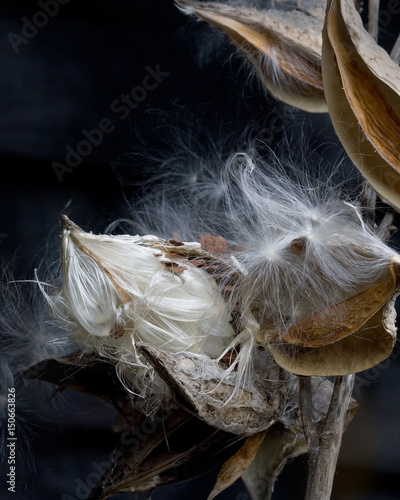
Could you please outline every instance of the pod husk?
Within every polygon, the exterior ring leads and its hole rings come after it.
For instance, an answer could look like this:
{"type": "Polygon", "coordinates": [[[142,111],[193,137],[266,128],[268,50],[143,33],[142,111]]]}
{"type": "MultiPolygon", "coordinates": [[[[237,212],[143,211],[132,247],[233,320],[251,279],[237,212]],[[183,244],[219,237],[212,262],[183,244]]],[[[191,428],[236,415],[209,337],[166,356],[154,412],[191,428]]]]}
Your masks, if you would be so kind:
{"type": "Polygon", "coordinates": [[[302,9],[287,5],[284,9],[267,9],[261,10],[239,6],[232,6],[216,2],[202,2],[187,0],[176,0],[177,5],[186,13],[194,14],[201,20],[205,21],[222,31],[240,51],[250,63],[267,89],[275,98],[300,109],[311,112],[327,112],[322,83],[321,62],[323,15],[323,2],[316,3],[308,12],[306,4],[302,9]]]}
{"type": "Polygon", "coordinates": [[[395,300],[399,292],[399,263],[392,263],[390,267],[391,277],[371,286],[365,291],[337,306],[333,306],[330,311],[318,312],[297,325],[288,333],[263,335],[268,343],[268,347],[274,359],[282,368],[297,375],[339,376],[359,372],[371,368],[390,356],[396,339],[396,320],[395,300]]]}
{"type": "Polygon", "coordinates": [[[400,212],[400,68],[366,31],[353,0],[331,0],[328,5],[323,34],[322,65],[323,83],[328,109],[336,131],[345,149],[356,166],[382,199],[400,212]]]}

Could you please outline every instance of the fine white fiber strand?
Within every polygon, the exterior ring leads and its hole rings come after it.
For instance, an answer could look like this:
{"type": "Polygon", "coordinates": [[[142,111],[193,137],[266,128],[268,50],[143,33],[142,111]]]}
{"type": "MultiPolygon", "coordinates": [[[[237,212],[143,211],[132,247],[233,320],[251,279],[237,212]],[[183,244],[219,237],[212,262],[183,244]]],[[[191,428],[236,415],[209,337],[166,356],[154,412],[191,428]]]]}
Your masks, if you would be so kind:
{"type": "MultiPolygon", "coordinates": [[[[334,183],[334,177],[316,180],[306,175],[301,176],[295,167],[289,163],[281,165],[271,154],[268,162],[256,157],[252,153],[240,152],[231,156],[219,176],[222,194],[217,213],[211,213],[206,207],[203,211],[204,221],[200,220],[202,200],[188,195],[185,211],[182,196],[176,208],[183,223],[177,226],[178,217],[172,218],[171,231],[176,230],[184,239],[187,221],[194,218],[203,230],[224,236],[235,250],[234,255],[245,277],[243,283],[249,305],[257,296],[264,303],[263,308],[276,318],[284,318],[290,322],[297,317],[301,308],[305,313],[341,301],[379,279],[396,252],[380,240],[369,226],[363,222],[360,213],[358,196],[351,198],[341,186],[334,183]]],[[[173,211],[173,201],[165,212],[167,194],[173,200],[173,186],[163,186],[162,206],[152,206],[165,220],[173,211]]]]}
{"type": "Polygon", "coordinates": [[[362,222],[356,205],[339,198],[341,194],[328,185],[315,185],[302,181],[295,182],[282,171],[270,169],[267,174],[255,166],[252,158],[241,153],[242,170],[236,170],[227,194],[226,205],[229,217],[240,230],[231,244],[241,249],[233,254],[245,271],[247,276],[243,279],[244,299],[249,308],[254,301],[260,302],[261,318],[270,320],[275,328],[281,328],[316,310],[338,303],[366,288],[368,284],[377,282],[387,270],[390,260],[396,257],[396,252],[381,241],[369,227],[362,222]]]}
{"type": "MultiPolygon", "coordinates": [[[[51,316],[46,307],[46,302],[40,290],[37,286],[35,280],[13,280],[13,270],[11,265],[3,265],[0,271],[0,300],[1,304],[0,319],[0,337],[1,341],[0,354],[0,442],[1,446],[0,461],[5,460],[6,450],[8,408],[7,404],[9,389],[15,389],[17,410],[15,414],[19,446],[19,458],[22,462],[30,447],[25,443],[27,432],[30,426],[45,418],[40,411],[43,407],[44,402],[50,398],[54,389],[48,384],[26,379],[21,375],[29,368],[40,363],[36,370],[38,376],[47,367],[44,361],[50,358],[64,355],[72,351],[74,347],[69,336],[51,316]]],[[[52,407],[48,401],[48,408],[52,407]]]]}
{"type": "Polygon", "coordinates": [[[7,364],[11,373],[15,375],[19,374],[31,366],[47,358],[64,354],[70,349],[72,344],[66,334],[48,313],[45,306],[45,301],[42,294],[36,285],[36,281],[32,280],[25,282],[14,282],[9,268],[4,268],[2,272],[2,277],[0,285],[0,298],[2,305],[0,319],[0,327],[2,342],[2,353],[1,362],[7,364]]]}
{"type": "MultiPolygon", "coordinates": [[[[110,236],[87,233],[69,222],[63,232],[62,244],[63,284],[59,293],[46,293],[46,297],[55,314],[70,331],[73,339],[78,343],[116,361],[122,380],[134,380],[134,386],[129,389],[143,397],[148,386],[157,391],[161,383],[153,374],[154,384],[148,383],[149,365],[137,351],[135,344],[139,340],[161,347],[171,352],[187,351],[215,359],[222,354],[235,336],[228,308],[215,282],[204,270],[188,265],[175,275],[162,262],[180,265],[182,258],[173,258],[160,248],[154,248],[145,244],[159,242],[158,238],[121,235],[110,236]]],[[[197,243],[193,248],[201,248],[197,243]]]]}
{"type": "MultiPolygon", "coordinates": [[[[333,170],[330,161],[321,158],[313,171],[298,167],[290,155],[277,157],[271,150],[251,147],[228,154],[218,145],[211,146],[202,159],[197,149],[188,147],[194,136],[190,135],[178,141],[179,151],[172,152],[171,157],[161,156],[158,171],[155,154],[149,159],[155,180],[151,191],[151,174],[144,186],[143,196],[132,204],[132,228],[140,228],[140,235],[119,234],[113,235],[87,233],[64,218],[62,241],[63,283],[59,290],[42,288],[56,316],[79,345],[115,362],[117,371],[127,390],[147,402],[146,411],[152,411],[159,400],[168,394],[167,387],[137,348],[137,342],[143,341],[173,353],[186,352],[222,366],[223,377],[234,377],[237,390],[254,382],[253,360],[259,347],[256,340],[261,329],[281,332],[315,312],[342,302],[386,276],[392,259],[399,260],[398,254],[376,236],[374,229],[363,220],[360,204],[361,191],[359,177],[343,179],[342,164],[333,170]],[[192,265],[179,248],[211,256],[214,272],[205,265],[192,265]],[[223,240],[222,250],[200,247],[203,234],[223,240]],[[171,236],[178,245],[172,254],[168,241],[171,236]]],[[[302,162],[307,152],[295,151],[302,162]]],[[[128,228],[131,222],[125,218],[123,223],[128,228]]],[[[118,220],[111,227],[118,228],[118,220]]]]}

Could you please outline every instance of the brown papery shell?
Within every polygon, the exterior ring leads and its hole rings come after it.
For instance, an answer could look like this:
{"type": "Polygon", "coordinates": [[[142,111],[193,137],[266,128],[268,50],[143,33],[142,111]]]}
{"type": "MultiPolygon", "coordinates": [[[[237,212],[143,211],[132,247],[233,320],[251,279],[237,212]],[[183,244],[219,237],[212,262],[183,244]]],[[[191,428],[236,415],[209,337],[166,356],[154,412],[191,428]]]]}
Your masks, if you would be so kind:
{"type": "Polygon", "coordinates": [[[398,263],[391,263],[390,268],[391,276],[371,286],[366,290],[333,307],[329,310],[320,311],[299,322],[286,332],[261,332],[258,341],[269,346],[268,348],[278,365],[290,372],[300,375],[336,376],[359,372],[377,365],[391,354],[396,337],[395,319],[396,315],[394,304],[400,285],[400,269],[398,263]]]}
{"type": "Polygon", "coordinates": [[[336,131],[349,156],[362,174],[384,201],[400,212],[400,68],[364,29],[361,18],[352,0],[332,0],[328,6],[323,34],[322,67],[323,82],[328,109],[336,131]]]}
{"type": "Polygon", "coordinates": [[[319,8],[307,13],[300,9],[295,9],[292,5],[285,10],[269,9],[260,10],[242,6],[232,6],[216,2],[201,2],[189,0],[176,0],[177,4],[187,13],[193,13],[201,20],[205,21],[221,30],[244,55],[255,69],[259,77],[269,92],[276,98],[288,104],[309,112],[327,112],[322,83],[321,62],[321,37],[323,24],[318,15],[319,8]],[[276,70],[270,71],[274,65],[276,70]]]}

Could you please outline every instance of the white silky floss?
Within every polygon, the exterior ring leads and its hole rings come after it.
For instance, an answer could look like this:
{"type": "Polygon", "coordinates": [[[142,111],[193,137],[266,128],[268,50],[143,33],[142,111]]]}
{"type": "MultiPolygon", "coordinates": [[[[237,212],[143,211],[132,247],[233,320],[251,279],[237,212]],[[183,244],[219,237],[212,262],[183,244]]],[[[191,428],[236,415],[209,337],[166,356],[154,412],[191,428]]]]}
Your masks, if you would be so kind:
{"type": "MultiPolygon", "coordinates": [[[[147,386],[146,375],[153,376],[146,360],[137,352],[135,342],[142,341],[161,347],[170,352],[188,352],[213,358],[219,358],[236,334],[230,324],[231,316],[214,280],[203,270],[191,265],[180,266],[182,259],[160,248],[163,240],[153,236],[97,235],[85,232],[63,216],[62,252],[63,282],[59,295],[47,297],[57,315],[66,325],[73,338],[81,345],[94,349],[100,354],[117,361],[124,379],[135,378],[134,387],[128,389],[141,392],[141,385],[147,386]],[[144,369],[140,375],[135,369],[144,369]],[[178,272],[173,272],[178,265],[178,272]]],[[[185,244],[185,249],[200,249],[200,243],[185,244]]]]}
{"type": "Polygon", "coordinates": [[[222,236],[226,243],[226,251],[216,256],[204,252],[199,243],[179,243],[174,248],[171,242],[154,236],[100,235],[85,232],[64,216],[62,242],[63,283],[58,293],[46,296],[53,310],[78,344],[116,362],[119,374],[128,389],[143,398],[169,394],[167,388],[137,348],[137,342],[145,342],[173,353],[191,353],[217,364],[225,354],[232,354],[230,367],[221,368],[221,377],[235,377],[235,388],[252,383],[252,370],[257,354],[256,341],[269,332],[282,334],[298,322],[319,311],[336,306],[390,275],[390,262],[400,262],[398,254],[381,240],[363,220],[356,200],[343,200],[341,191],[329,182],[312,185],[309,178],[292,179],[278,167],[264,171],[257,166],[251,155],[240,153],[230,157],[219,177],[221,196],[219,204],[210,211],[205,202],[207,192],[200,198],[190,197],[185,211],[183,200],[176,206],[157,205],[151,207],[165,224],[185,238],[184,228],[195,218],[192,214],[201,214],[202,231],[222,236]],[[199,257],[209,255],[222,270],[211,273],[184,256],[191,252],[199,257]],[[174,224],[181,220],[181,228],[174,224]]]}
{"type": "Polygon", "coordinates": [[[304,177],[296,179],[298,173],[293,169],[295,180],[291,178],[280,169],[266,168],[264,173],[257,165],[249,154],[233,154],[228,163],[230,173],[225,178],[225,215],[229,232],[232,236],[231,246],[239,248],[234,254],[243,271],[240,283],[243,308],[251,308],[258,321],[271,329],[282,330],[315,312],[342,302],[380,281],[389,271],[390,261],[400,262],[399,254],[383,242],[363,220],[356,200],[346,200],[339,186],[335,187],[329,180],[321,182],[304,177]],[[242,168],[233,168],[238,161],[242,168]]]}

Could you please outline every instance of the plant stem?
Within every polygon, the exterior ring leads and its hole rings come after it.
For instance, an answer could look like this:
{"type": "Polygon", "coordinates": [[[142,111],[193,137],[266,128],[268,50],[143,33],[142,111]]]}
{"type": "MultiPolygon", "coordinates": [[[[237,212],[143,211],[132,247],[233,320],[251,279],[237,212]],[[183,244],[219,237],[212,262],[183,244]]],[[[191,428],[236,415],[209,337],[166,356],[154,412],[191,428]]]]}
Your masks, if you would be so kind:
{"type": "Polygon", "coordinates": [[[394,45],[390,54],[390,56],[394,62],[396,62],[398,65],[400,62],[400,33],[394,45]]]}
{"type": "Polygon", "coordinates": [[[373,37],[376,42],[378,41],[379,21],[379,6],[380,0],[368,0],[368,30],[369,34],[373,37]]]}
{"type": "Polygon", "coordinates": [[[300,406],[302,414],[303,426],[308,444],[308,474],[305,500],[330,500],[332,488],[338,455],[354,382],[354,375],[336,376],[330,405],[326,416],[319,422],[315,422],[312,398],[311,377],[300,377],[300,406]]]}

